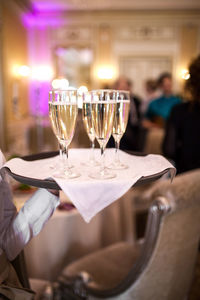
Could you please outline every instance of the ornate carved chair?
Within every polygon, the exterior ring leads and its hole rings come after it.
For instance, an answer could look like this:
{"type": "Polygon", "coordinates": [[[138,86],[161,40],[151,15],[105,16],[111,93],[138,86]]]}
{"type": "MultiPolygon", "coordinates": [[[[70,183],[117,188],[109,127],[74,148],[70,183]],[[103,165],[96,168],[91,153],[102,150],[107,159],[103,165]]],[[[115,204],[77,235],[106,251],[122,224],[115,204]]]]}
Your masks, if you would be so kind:
{"type": "Polygon", "coordinates": [[[189,292],[193,275],[198,249],[200,233],[200,170],[196,170],[176,177],[171,184],[169,180],[159,181],[153,186],[148,194],[151,199],[152,203],[149,209],[147,226],[144,241],[133,245],[124,242],[118,243],[99,251],[86,256],[76,261],[65,267],[59,279],[60,285],[64,299],[121,299],[126,300],[130,299],[143,300],[181,300],[186,299],[189,292]]]}

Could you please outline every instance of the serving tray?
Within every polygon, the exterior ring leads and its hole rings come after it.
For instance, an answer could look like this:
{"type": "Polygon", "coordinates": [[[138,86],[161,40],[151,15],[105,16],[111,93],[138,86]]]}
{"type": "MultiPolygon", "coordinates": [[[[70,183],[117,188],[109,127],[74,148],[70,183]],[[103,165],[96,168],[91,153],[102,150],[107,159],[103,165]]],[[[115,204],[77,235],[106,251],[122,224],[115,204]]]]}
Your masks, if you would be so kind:
{"type": "MultiPolygon", "coordinates": [[[[57,183],[52,179],[46,179],[44,180],[27,177],[11,172],[10,168],[5,167],[5,169],[9,175],[17,181],[21,183],[40,188],[51,189],[61,190],[61,189],[57,183]]],[[[160,178],[169,171],[169,168],[161,172],[148,176],[144,176],[139,179],[134,185],[134,186],[138,186],[143,184],[147,184],[152,182],[160,178]]],[[[21,157],[21,159],[23,159],[26,161],[31,161],[53,157],[59,154],[59,152],[58,151],[54,151],[52,152],[45,152],[21,157]]],[[[129,151],[128,153],[133,155],[144,156],[146,155],[141,153],[135,152],[131,152],[129,151]]]]}

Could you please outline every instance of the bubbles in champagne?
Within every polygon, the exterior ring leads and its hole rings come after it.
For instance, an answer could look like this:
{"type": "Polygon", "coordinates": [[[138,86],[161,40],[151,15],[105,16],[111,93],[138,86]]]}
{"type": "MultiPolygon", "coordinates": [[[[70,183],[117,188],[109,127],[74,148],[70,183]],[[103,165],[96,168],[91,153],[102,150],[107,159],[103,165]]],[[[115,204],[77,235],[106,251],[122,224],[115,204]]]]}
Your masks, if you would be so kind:
{"type": "Polygon", "coordinates": [[[93,125],[92,118],[91,103],[83,103],[82,112],[82,116],[85,129],[88,135],[91,142],[94,142],[95,138],[95,134],[93,125]]]}
{"type": "Polygon", "coordinates": [[[53,103],[49,102],[49,113],[52,126],[54,133],[58,139],[62,142],[65,142],[66,145],[69,145],[73,137],[75,128],[78,111],[77,105],[75,104],[71,104],[62,102],[58,103],[53,103]]]}
{"type": "Polygon", "coordinates": [[[115,114],[113,124],[113,129],[112,134],[116,142],[119,142],[124,133],[126,129],[128,120],[129,112],[130,101],[128,100],[124,100],[122,101],[117,101],[116,104],[115,114]]]}
{"type": "Polygon", "coordinates": [[[93,123],[95,134],[96,137],[101,147],[105,147],[111,135],[113,126],[113,122],[115,107],[115,101],[108,101],[110,102],[102,101],[98,101],[100,102],[96,102],[92,103],[92,113],[93,123]]]}

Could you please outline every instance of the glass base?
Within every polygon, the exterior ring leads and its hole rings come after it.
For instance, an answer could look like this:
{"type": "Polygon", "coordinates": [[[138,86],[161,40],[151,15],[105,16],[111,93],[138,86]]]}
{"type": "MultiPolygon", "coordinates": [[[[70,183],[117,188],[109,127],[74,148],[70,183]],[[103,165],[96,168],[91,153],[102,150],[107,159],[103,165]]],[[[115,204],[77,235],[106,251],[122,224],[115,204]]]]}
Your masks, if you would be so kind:
{"type": "Polygon", "coordinates": [[[107,168],[115,170],[126,169],[128,168],[128,165],[121,163],[123,162],[118,162],[116,163],[114,162],[108,166],[107,167],[107,168]]]}
{"type": "Polygon", "coordinates": [[[70,169],[74,168],[74,164],[73,166],[69,161],[69,169],[70,169]]]}
{"type": "Polygon", "coordinates": [[[72,179],[77,178],[81,176],[81,174],[77,172],[69,170],[70,171],[63,171],[59,170],[61,171],[58,170],[58,172],[54,173],[53,176],[58,178],[67,179],[72,179]]]}
{"type": "Polygon", "coordinates": [[[95,160],[90,160],[92,161],[89,160],[85,162],[80,163],[84,166],[91,167],[96,167],[100,165],[100,163],[99,162],[95,160]]]}
{"type": "Polygon", "coordinates": [[[60,157],[55,160],[57,161],[55,161],[49,165],[50,170],[51,169],[55,169],[56,170],[61,168],[61,161],[60,157]]]}
{"type": "MultiPolygon", "coordinates": [[[[53,163],[50,165],[49,166],[50,169],[57,171],[57,170],[61,170],[62,172],[63,165],[62,161],[58,160],[57,162],[53,163]]],[[[69,163],[69,169],[75,168],[74,167],[74,166],[69,163]]]]}
{"type": "Polygon", "coordinates": [[[102,170],[104,171],[100,171],[94,172],[89,174],[88,176],[93,179],[101,179],[99,180],[103,179],[101,180],[107,179],[111,179],[116,177],[116,174],[113,173],[108,171],[107,169],[102,170]]]}
{"type": "Polygon", "coordinates": [[[52,169],[56,169],[56,164],[52,164],[48,166],[50,167],[48,168],[52,169]]]}

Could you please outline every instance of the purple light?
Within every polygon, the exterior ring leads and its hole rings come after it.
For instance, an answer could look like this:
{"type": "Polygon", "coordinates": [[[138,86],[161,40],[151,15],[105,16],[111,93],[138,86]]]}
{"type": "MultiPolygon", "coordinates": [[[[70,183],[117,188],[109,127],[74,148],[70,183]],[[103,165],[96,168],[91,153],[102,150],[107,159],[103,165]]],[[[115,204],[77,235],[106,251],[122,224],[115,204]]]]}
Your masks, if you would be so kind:
{"type": "MultiPolygon", "coordinates": [[[[25,28],[27,28],[29,60],[29,65],[32,70],[36,67],[45,66],[52,67],[52,61],[51,44],[49,40],[49,28],[53,29],[60,26],[68,24],[66,18],[63,18],[61,11],[62,7],[50,1],[46,3],[38,2],[33,8],[31,13],[22,13],[21,18],[22,22],[25,28]]],[[[29,103],[30,113],[35,116],[44,116],[48,115],[48,93],[51,88],[51,80],[37,80],[40,78],[30,78],[29,93],[29,103]]],[[[65,11],[67,8],[65,5],[65,11]]]]}
{"type": "MultiPolygon", "coordinates": [[[[48,93],[51,88],[51,78],[52,62],[51,50],[48,32],[48,28],[44,22],[38,22],[38,16],[31,14],[33,15],[26,15],[24,20],[28,21],[28,26],[26,26],[27,29],[28,43],[29,65],[31,69],[31,74],[29,88],[29,107],[31,115],[38,116],[44,116],[48,115],[48,93]]],[[[49,26],[49,22],[45,21],[49,26]]]]}
{"type": "Polygon", "coordinates": [[[32,26],[34,26],[35,22],[35,16],[33,14],[29,13],[30,14],[22,14],[21,17],[22,25],[23,23],[24,27],[28,28],[32,26]]]}
{"type": "Polygon", "coordinates": [[[58,12],[53,14],[39,13],[29,13],[23,14],[21,15],[21,19],[23,24],[27,29],[33,27],[39,28],[40,27],[57,27],[63,25],[64,25],[67,23],[65,18],[61,18],[60,12],[59,14],[58,12]]]}
{"type": "Polygon", "coordinates": [[[31,98],[30,105],[30,111],[33,116],[47,116],[48,114],[48,94],[51,89],[51,85],[49,82],[45,82],[33,81],[32,83],[31,81],[30,92],[30,100],[31,98]]]}
{"type": "Polygon", "coordinates": [[[61,4],[61,3],[59,4],[55,3],[55,0],[54,1],[50,1],[46,2],[42,1],[40,2],[37,1],[34,5],[34,10],[38,12],[59,12],[68,10],[70,7],[69,5],[65,4],[61,4]]]}

